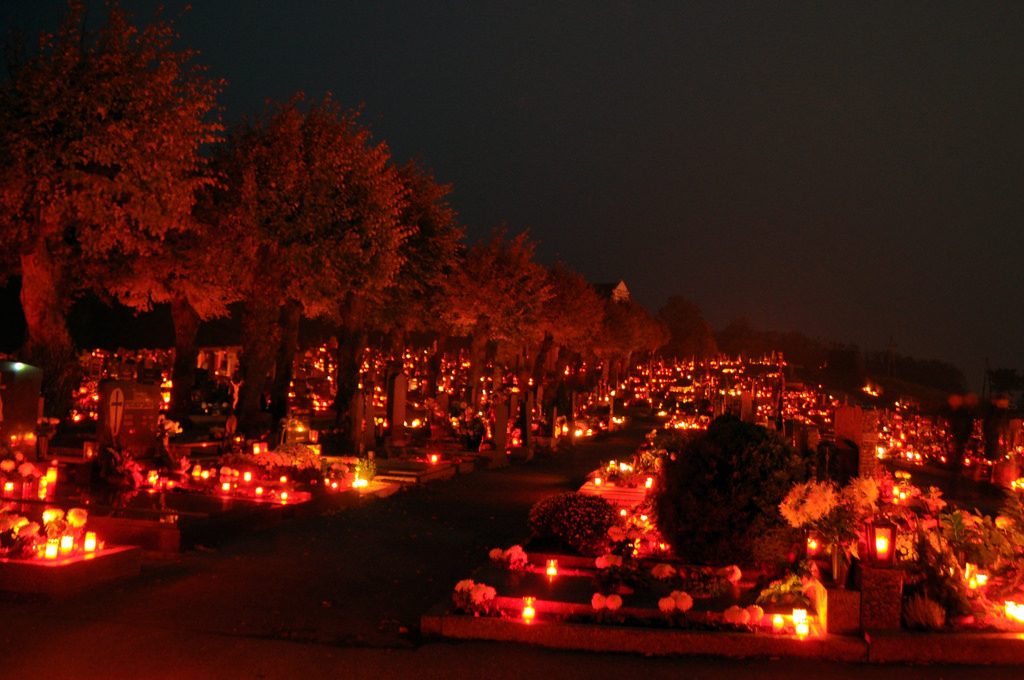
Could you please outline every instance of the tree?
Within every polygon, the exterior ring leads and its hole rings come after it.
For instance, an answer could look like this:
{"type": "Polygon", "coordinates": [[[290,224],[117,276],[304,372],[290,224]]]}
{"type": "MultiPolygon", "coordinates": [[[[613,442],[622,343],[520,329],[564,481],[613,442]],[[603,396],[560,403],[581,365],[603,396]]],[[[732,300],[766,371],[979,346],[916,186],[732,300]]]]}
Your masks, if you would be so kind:
{"type": "Polygon", "coordinates": [[[699,360],[716,356],[718,352],[713,331],[709,323],[705,320],[699,307],[682,296],[672,296],[658,312],[657,319],[667,326],[670,338],[664,350],[670,356],[683,359],[695,358],[699,360]]]}
{"type": "Polygon", "coordinates": [[[601,334],[595,346],[597,355],[602,361],[602,380],[606,382],[610,379],[617,382],[619,375],[624,371],[628,370],[635,355],[644,352],[652,352],[663,346],[669,340],[668,332],[663,324],[653,318],[645,308],[633,301],[623,301],[607,300],[601,334]]]}
{"type": "Polygon", "coordinates": [[[400,223],[405,190],[385,144],[373,144],[369,131],[359,125],[354,115],[343,112],[329,97],[305,108],[302,95],[270,109],[267,115],[234,130],[217,161],[224,178],[224,189],[213,196],[219,225],[243,244],[232,266],[242,292],[243,385],[239,400],[239,426],[251,430],[257,427],[261,395],[267,391],[270,372],[277,362],[274,390],[278,416],[283,414],[302,314],[338,319],[347,312],[344,301],[353,295],[366,295],[388,288],[402,264],[401,246],[411,231],[400,223]]]}
{"type": "MultiPolygon", "coordinates": [[[[604,302],[593,287],[580,275],[560,263],[548,268],[547,280],[551,295],[542,310],[539,321],[540,328],[543,334],[543,340],[535,355],[533,367],[533,379],[539,383],[544,378],[544,370],[553,349],[560,349],[583,353],[592,349],[594,340],[601,331],[604,315],[604,302]]],[[[562,376],[560,370],[557,375],[562,376]]]]}
{"type": "Polygon", "coordinates": [[[470,372],[468,393],[474,404],[479,404],[479,385],[485,361],[485,352],[489,342],[507,343],[513,347],[521,347],[536,340],[541,333],[539,323],[544,306],[551,295],[545,269],[533,260],[535,246],[524,231],[508,240],[503,230],[497,230],[489,241],[473,245],[466,250],[459,267],[448,280],[445,289],[448,302],[444,316],[454,333],[470,338],[470,372]]]}
{"type": "Polygon", "coordinates": [[[138,29],[115,3],[110,5],[104,25],[93,35],[84,29],[84,3],[74,0],[57,34],[41,36],[39,52],[16,66],[0,93],[0,246],[18,253],[18,271],[22,278],[21,299],[28,329],[22,357],[44,369],[44,393],[49,414],[64,415],[77,382],[77,360],[65,313],[75,296],[89,287],[102,287],[111,260],[148,256],[168,237],[187,228],[197,191],[211,181],[199,148],[217,138],[219,123],[210,117],[221,84],[206,77],[203,69],[192,64],[193,52],[172,48],[176,36],[170,22],[160,19],[138,29]]]}

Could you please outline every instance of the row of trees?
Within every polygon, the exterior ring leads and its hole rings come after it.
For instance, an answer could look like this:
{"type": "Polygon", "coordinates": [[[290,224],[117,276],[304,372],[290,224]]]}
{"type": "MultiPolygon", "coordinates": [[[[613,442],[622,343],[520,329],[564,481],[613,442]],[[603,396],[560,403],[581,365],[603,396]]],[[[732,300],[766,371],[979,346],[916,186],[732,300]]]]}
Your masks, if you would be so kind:
{"type": "Polygon", "coordinates": [[[472,375],[479,378],[487,352],[526,379],[543,380],[553,352],[592,354],[607,366],[665,342],[664,328],[635,303],[610,303],[567,267],[538,265],[528,236],[497,231],[487,242],[466,246],[456,215],[447,200],[449,190],[416,163],[398,164],[356,117],[328,97],[315,102],[300,96],[268,107],[262,115],[226,130],[220,122],[217,98],[224,85],[194,63],[194,53],[177,47],[173,24],[159,17],[150,26],[136,27],[116,4],[110,6],[103,26],[95,34],[84,29],[84,3],[72,0],[65,21],[55,35],[43,35],[34,54],[13,60],[0,99],[0,273],[21,277],[21,300],[27,326],[22,358],[44,368],[46,405],[53,416],[65,413],[78,378],[76,349],[65,319],[73,300],[89,292],[142,311],[156,304],[169,304],[175,328],[174,406],[181,408],[193,383],[199,325],[236,307],[241,316],[244,382],[239,399],[240,427],[255,428],[261,394],[269,392],[278,404],[286,403],[301,319],[324,318],[339,329],[337,413],[342,424],[356,389],[361,353],[371,329],[400,338],[412,330],[468,337],[472,375]]]}

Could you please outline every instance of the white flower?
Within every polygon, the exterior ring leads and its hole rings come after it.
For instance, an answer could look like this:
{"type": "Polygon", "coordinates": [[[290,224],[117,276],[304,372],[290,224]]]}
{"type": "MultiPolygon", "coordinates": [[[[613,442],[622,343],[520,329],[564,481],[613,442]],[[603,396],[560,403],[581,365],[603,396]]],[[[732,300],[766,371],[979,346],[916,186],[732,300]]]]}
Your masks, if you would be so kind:
{"type": "Polygon", "coordinates": [[[727,609],[723,613],[723,620],[727,623],[739,625],[747,625],[750,621],[750,615],[746,609],[734,605],[727,609]]]}
{"type": "Polygon", "coordinates": [[[666,563],[658,563],[650,570],[653,577],[659,580],[666,580],[672,578],[677,573],[675,568],[673,566],[666,563]]]}
{"type": "Polygon", "coordinates": [[[38,475],[36,467],[33,464],[28,462],[25,462],[18,466],[18,473],[23,477],[27,477],[34,476],[38,475]]]}
{"type": "Polygon", "coordinates": [[[658,607],[661,612],[668,614],[673,612],[676,608],[676,601],[672,596],[660,598],[658,601],[658,607]]]}
{"type": "Polygon", "coordinates": [[[691,596],[684,591],[677,591],[679,590],[671,592],[670,596],[673,600],[677,609],[684,613],[692,608],[693,604],[693,600],[691,596]]]}
{"type": "Polygon", "coordinates": [[[607,533],[609,538],[614,542],[619,542],[625,539],[625,532],[621,527],[617,526],[613,526],[609,528],[607,533]]]}
{"type": "Polygon", "coordinates": [[[10,459],[6,459],[0,462],[0,470],[5,472],[9,472],[13,471],[16,467],[15,461],[10,459]]]}
{"type": "Polygon", "coordinates": [[[68,510],[66,517],[69,525],[73,528],[80,528],[86,525],[88,515],[87,511],[81,508],[73,508],[68,510]]]}
{"type": "Polygon", "coordinates": [[[514,545],[504,552],[503,557],[508,564],[509,568],[513,570],[520,570],[524,569],[528,561],[528,556],[520,545],[514,545]]]}
{"type": "Polygon", "coordinates": [[[29,522],[17,529],[17,534],[21,537],[31,538],[39,534],[40,526],[37,522],[29,522]]]}
{"type": "Polygon", "coordinates": [[[461,593],[471,591],[475,584],[473,580],[469,579],[465,579],[458,582],[455,587],[455,591],[461,593]]]}
{"type": "Polygon", "coordinates": [[[603,609],[607,606],[607,601],[604,595],[600,593],[594,593],[591,600],[591,604],[593,609],[598,611],[603,609]]]}
{"type": "Polygon", "coordinates": [[[731,566],[724,567],[718,570],[717,574],[722,577],[728,580],[729,582],[734,584],[739,583],[742,578],[742,570],[736,565],[729,565],[731,566]]]}
{"type": "Polygon", "coordinates": [[[504,551],[500,548],[495,548],[489,551],[489,559],[494,562],[500,562],[504,560],[504,551]]]}
{"type": "Polygon", "coordinates": [[[833,483],[808,482],[794,485],[779,506],[780,512],[790,525],[796,528],[801,528],[812,522],[822,518],[834,509],[838,501],[837,495],[833,483]]]}
{"type": "Polygon", "coordinates": [[[880,493],[879,485],[876,479],[872,477],[856,477],[842,490],[841,495],[844,502],[853,508],[860,515],[869,515],[874,513],[877,508],[877,504],[880,493]]]}
{"type": "Polygon", "coordinates": [[[622,599],[619,595],[615,594],[611,594],[606,597],[605,606],[610,611],[615,611],[621,608],[623,603],[622,599]]]}
{"type": "Polygon", "coordinates": [[[494,588],[482,583],[476,583],[470,591],[470,598],[473,604],[478,606],[482,606],[495,599],[496,595],[496,591],[494,588]]]}
{"type": "Polygon", "coordinates": [[[753,625],[759,624],[764,615],[764,609],[757,605],[751,605],[746,608],[746,610],[749,616],[749,622],[753,625]]]}

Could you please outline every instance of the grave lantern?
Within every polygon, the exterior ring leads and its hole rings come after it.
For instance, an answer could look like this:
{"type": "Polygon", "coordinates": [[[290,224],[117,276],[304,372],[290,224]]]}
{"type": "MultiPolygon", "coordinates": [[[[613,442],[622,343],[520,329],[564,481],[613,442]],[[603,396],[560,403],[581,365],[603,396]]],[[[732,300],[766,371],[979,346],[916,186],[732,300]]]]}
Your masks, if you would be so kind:
{"type": "Polygon", "coordinates": [[[535,618],[536,614],[534,605],[535,601],[535,597],[524,597],[522,601],[523,602],[522,615],[523,620],[527,623],[532,623],[535,618]]]}
{"type": "Polygon", "coordinates": [[[885,519],[877,519],[867,524],[867,543],[869,563],[876,567],[891,567],[895,565],[895,550],[896,526],[892,521],[885,519]]]}

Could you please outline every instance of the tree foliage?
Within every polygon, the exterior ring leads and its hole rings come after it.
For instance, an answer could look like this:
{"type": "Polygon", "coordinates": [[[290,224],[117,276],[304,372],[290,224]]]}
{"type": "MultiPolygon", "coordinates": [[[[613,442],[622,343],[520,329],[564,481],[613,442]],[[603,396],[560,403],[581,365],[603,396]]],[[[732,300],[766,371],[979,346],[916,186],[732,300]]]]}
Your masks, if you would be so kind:
{"type": "Polygon", "coordinates": [[[18,254],[17,271],[22,277],[22,302],[27,324],[25,357],[45,368],[45,392],[52,411],[59,413],[69,400],[74,353],[64,314],[75,295],[86,288],[105,290],[111,271],[126,259],[145,257],[159,250],[167,239],[192,228],[190,218],[197,191],[211,182],[200,148],[217,139],[221,124],[212,115],[220,85],[192,62],[194,52],[176,49],[173,25],[161,17],[145,27],[136,27],[121,8],[111,3],[104,24],[94,34],[84,30],[85,3],[73,0],[58,32],[41,36],[37,52],[17,65],[0,93],[0,249],[18,254]]]}

